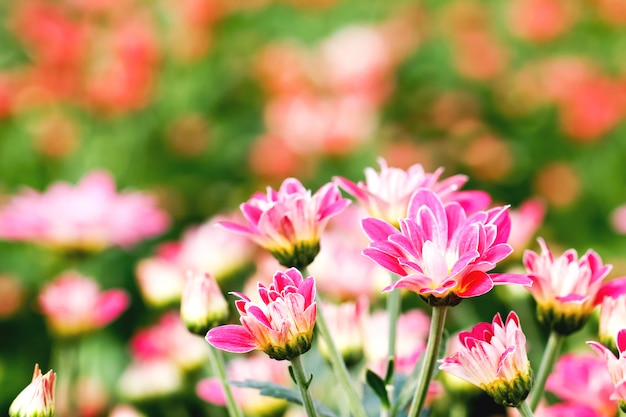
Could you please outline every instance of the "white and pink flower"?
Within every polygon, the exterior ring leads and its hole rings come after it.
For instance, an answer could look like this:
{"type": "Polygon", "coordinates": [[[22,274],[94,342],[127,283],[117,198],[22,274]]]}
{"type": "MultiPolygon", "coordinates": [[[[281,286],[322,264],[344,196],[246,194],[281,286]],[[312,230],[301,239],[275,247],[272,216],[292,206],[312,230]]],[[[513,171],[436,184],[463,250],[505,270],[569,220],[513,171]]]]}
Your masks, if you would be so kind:
{"type": "Polygon", "coordinates": [[[331,183],[326,184],[313,194],[308,190],[295,178],[288,178],[282,184],[278,191],[268,187],[266,195],[257,191],[247,202],[240,205],[241,210],[247,221],[244,225],[229,221],[219,222],[222,226],[232,231],[246,235],[258,244],[271,252],[283,266],[303,268],[307,266],[312,262],[319,251],[321,233],[330,219],[342,211],[350,204],[350,200],[342,198],[337,186],[331,183]]]}
{"type": "Polygon", "coordinates": [[[439,368],[473,384],[482,389],[493,398],[496,403],[509,407],[517,407],[528,395],[532,386],[531,369],[526,350],[526,338],[521,328],[519,319],[515,312],[511,312],[504,322],[498,312],[491,323],[483,322],[478,324],[469,331],[459,333],[460,350],[443,360],[439,368]]]}
{"type": "Polygon", "coordinates": [[[582,257],[578,258],[577,253],[573,248],[568,250],[555,259],[550,249],[543,239],[538,238],[541,254],[528,250],[524,252],[523,262],[532,284],[528,289],[536,301],[539,321],[561,334],[569,334],[578,330],[586,323],[594,308],[608,295],[614,296],[626,290],[626,279],[619,279],[613,280],[603,285],[603,281],[613,266],[603,263],[599,255],[594,250],[588,250],[582,257]]]}
{"type": "Polygon", "coordinates": [[[257,303],[242,293],[235,293],[240,299],[235,302],[240,315],[241,325],[226,325],[213,328],[207,333],[206,340],[216,348],[235,353],[245,353],[257,349],[264,351],[273,359],[282,360],[290,360],[308,351],[311,346],[317,310],[315,299],[315,282],[313,277],[303,278],[300,272],[293,267],[284,272],[277,271],[269,288],[259,282],[258,291],[261,301],[257,303]]]}
{"type": "Polygon", "coordinates": [[[530,284],[530,279],[523,275],[515,274],[488,274],[496,265],[513,251],[506,242],[511,228],[506,206],[468,214],[458,202],[444,203],[433,190],[422,188],[414,194],[408,207],[407,218],[400,219],[400,231],[391,224],[376,218],[363,219],[363,229],[372,241],[363,253],[380,265],[402,277],[384,291],[402,287],[416,293],[431,305],[456,305],[464,298],[480,296],[488,292],[497,284],[530,284]]]}

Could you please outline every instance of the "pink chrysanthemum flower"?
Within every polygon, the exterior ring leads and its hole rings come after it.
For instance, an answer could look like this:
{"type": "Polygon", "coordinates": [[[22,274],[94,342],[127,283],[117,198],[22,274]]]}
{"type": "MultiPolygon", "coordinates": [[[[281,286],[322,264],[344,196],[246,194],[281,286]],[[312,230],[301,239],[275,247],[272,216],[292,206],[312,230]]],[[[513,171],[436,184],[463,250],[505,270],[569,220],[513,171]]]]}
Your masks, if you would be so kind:
{"type": "Polygon", "coordinates": [[[296,268],[291,268],[284,272],[277,271],[269,288],[259,282],[258,291],[261,302],[255,303],[244,294],[234,293],[241,298],[235,302],[240,315],[241,325],[225,325],[211,329],[206,336],[206,340],[215,347],[229,352],[243,353],[258,349],[262,350],[275,360],[290,360],[310,350],[316,317],[315,282],[313,277],[304,278],[296,268]]]}
{"type": "Polygon", "coordinates": [[[421,189],[413,195],[406,218],[400,220],[400,231],[388,223],[375,218],[367,218],[362,221],[364,231],[372,241],[363,253],[382,266],[403,277],[385,289],[404,288],[415,292],[431,305],[456,305],[464,298],[479,296],[488,292],[497,284],[531,284],[526,276],[515,274],[487,274],[499,262],[511,253],[512,249],[506,242],[510,228],[510,221],[505,207],[467,214],[458,202],[443,203],[439,196],[431,190],[421,189]]]}
{"type": "Polygon", "coordinates": [[[301,269],[307,266],[315,259],[320,247],[320,235],[329,220],[344,209],[350,204],[350,200],[342,198],[337,186],[331,183],[326,184],[313,194],[302,185],[297,179],[288,178],[282,184],[278,192],[268,186],[266,195],[257,191],[247,202],[241,204],[240,208],[247,221],[246,225],[225,221],[219,223],[223,226],[232,231],[247,235],[258,244],[270,251],[275,258],[283,265],[287,267],[296,267],[301,269]]]}
{"type": "Polygon", "coordinates": [[[126,291],[119,289],[113,289],[105,291],[101,291],[97,282],[90,278],[74,272],[66,272],[45,286],[39,296],[39,305],[52,332],[62,337],[75,337],[98,329],[105,326],[118,317],[129,306],[130,298],[126,291]]]}
{"type": "Polygon", "coordinates": [[[169,221],[167,214],[156,207],[155,201],[150,196],[136,192],[116,193],[114,180],[106,171],[95,171],[84,177],[76,186],[63,182],[54,183],[44,194],[28,189],[13,197],[4,208],[0,209],[0,239],[31,242],[68,251],[97,251],[115,245],[127,247],[137,243],[143,239],[160,234],[167,228],[169,221]]]}
{"type": "Polygon", "coordinates": [[[541,255],[529,250],[525,251],[523,261],[527,272],[532,280],[532,286],[528,288],[537,303],[537,311],[539,321],[559,333],[565,335],[573,333],[584,326],[596,305],[602,302],[603,298],[608,295],[615,295],[623,292],[626,287],[626,279],[617,279],[603,285],[603,281],[611,269],[611,265],[603,265],[600,256],[592,250],[588,250],[579,260],[575,249],[569,249],[559,257],[555,258],[544,240],[539,238],[539,244],[541,248],[541,255]]]}
{"type": "Polygon", "coordinates": [[[471,331],[459,333],[460,350],[443,360],[440,369],[448,372],[477,386],[485,391],[498,404],[509,407],[517,407],[528,395],[532,386],[531,369],[526,350],[526,338],[521,328],[518,316],[512,311],[504,323],[499,313],[495,315],[492,323],[482,322],[473,327],[471,331]]]}
{"type": "Polygon", "coordinates": [[[617,358],[610,349],[599,343],[594,341],[586,342],[593,348],[595,352],[602,356],[605,360],[612,381],[614,386],[614,391],[609,399],[619,401],[619,405],[623,412],[626,412],[626,329],[621,329],[616,336],[618,352],[617,358]]]}
{"type": "Polygon", "coordinates": [[[31,383],[14,399],[8,411],[10,417],[50,417],[54,416],[55,408],[55,389],[56,375],[51,369],[44,376],[36,363],[31,383]]]}
{"type": "Polygon", "coordinates": [[[414,192],[421,188],[428,188],[437,193],[443,201],[457,201],[469,212],[486,208],[491,202],[490,196],[482,191],[458,191],[469,179],[463,175],[455,175],[443,180],[439,180],[444,168],[440,168],[433,173],[426,173],[421,164],[414,164],[406,170],[398,168],[389,167],[383,158],[377,158],[381,168],[379,173],[372,168],[365,168],[365,176],[366,180],[355,183],[343,177],[335,177],[334,181],[347,192],[356,198],[361,205],[367,210],[370,216],[383,220],[397,227],[399,226],[399,219],[406,217],[407,209],[414,192]]]}

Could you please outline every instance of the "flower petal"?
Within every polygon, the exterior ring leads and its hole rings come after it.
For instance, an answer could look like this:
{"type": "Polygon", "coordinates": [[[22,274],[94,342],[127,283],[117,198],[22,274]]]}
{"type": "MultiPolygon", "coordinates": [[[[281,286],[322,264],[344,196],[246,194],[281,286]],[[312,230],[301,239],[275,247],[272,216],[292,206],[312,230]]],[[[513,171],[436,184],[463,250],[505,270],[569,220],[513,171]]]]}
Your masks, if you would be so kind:
{"type": "Polygon", "coordinates": [[[237,353],[244,353],[249,352],[257,348],[257,342],[247,330],[243,326],[237,325],[223,325],[211,329],[207,334],[205,338],[209,344],[217,348],[228,352],[237,353]]]}

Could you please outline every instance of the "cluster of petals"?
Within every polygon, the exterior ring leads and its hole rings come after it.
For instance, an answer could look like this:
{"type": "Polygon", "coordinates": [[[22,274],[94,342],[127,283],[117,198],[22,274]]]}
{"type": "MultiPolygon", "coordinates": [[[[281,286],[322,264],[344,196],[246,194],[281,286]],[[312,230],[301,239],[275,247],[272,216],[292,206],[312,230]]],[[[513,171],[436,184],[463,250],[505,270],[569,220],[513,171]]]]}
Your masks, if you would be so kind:
{"type": "Polygon", "coordinates": [[[34,416],[43,417],[53,417],[55,410],[55,390],[56,374],[51,370],[44,375],[36,363],[31,383],[14,399],[8,411],[10,417],[30,417],[34,416]]]}
{"type": "Polygon", "coordinates": [[[380,173],[370,167],[365,169],[365,181],[353,182],[343,177],[335,177],[334,181],[347,192],[356,198],[359,203],[367,210],[370,216],[384,220],[397,226],[399,219],[406,217],[407,208],[414,192],[421,188],[427,188],[433,190],[445,201],[458,201],[468,212],[482,209],[488,206],[491,200],[489,195],[482,191],[458,191],[467,182],[468,177],[458,174],[440,181],[440,177],[444,168],[440,168],[433,173],[426,173],[421,164],[415,164],[405,170],[399,168],[389,167],[385,159],[379,157],[380,173]]]}
{"type": "Polygon", "coordinates": [[[616,338],[618,351],[618,357],[609,349],[598,342],[592,341],[587,342],[593,349],[597,353],[606,361],[608,371],[614,386],[614,390],[609,399],[618,401],[622,410],[626,412],[626,329],[622,329],[618,333],[616,338]]]}
{"type": "Polygon", "coordinates": [[[104,327],[125,311],[130,303],[130,295],[122,289],[113,289],[101,291],[97,282],[91,278],[72,271],[68,271],[59,276],[44,287],[39,295],[39,306],[52,332],[63,337],[74,337],[104,327]]]}
{"type": "Polygon", "coordinates": [[[277,270],[270,285],[258,284],[258,292],[261,302],[254,302],[244,294],[235,293],[240,299],[235,302],[240,316],[241,325],[225,325],[211,329],[206,336],[206,340],[214,347],[233,353],[243,353],[258,349],[268,354],[271,358],[279,360],[290,360],[309,350],[311,346],[313,330],[315,324],[317,309],[315,301],[315,282],[313,277],[303,278],[301,273],[294,267],[282,272],[277,270]]]}
{"type": "Polygon", "coordinates": [[[460,350],[443,360],[440,368],[483,389],[498,403],[502,405],[515,407],[524,400],[530,391],[532,385],[531,370],[526,350],[526,338],[521,328],[518,316],[512,311],[504,322],[498,312],[491,323],[483,322],[478,324],[469,331],[459,333],[460,350]]]}
{"type": "Polygon", "coordinates": [[[168,216],[156,206],[156,202],[152,197],[140,192],[127,192],[117,193],[114,181],[110,174],[104,171],[94,171],[83,177],[76,186],[65,182],[58,182],[51,185],[47,191],[41,193],[31,189],[27,189],[10,199],[7,205],[0,210],[0,239],[31,242],[62,249],[87,251],[103,249],[107,247],[117,245],[126,247],[135,244],[144,239],[160,234],[167,228],[169,221],[168,216]]]}
{"type": "Polygon", "coordinates": [[[603,285],[603,281],[611,269],[611,265],[603,264],[599,255],[594,250],[588,250],[580,259],[574,249],[567,250],[559,257],[554,257],[550,249],[544,240],[539,237],[538,241],[541,248],[540,255],[530,250],[525,251],[523,261],[527,272],[532,281],[532,286],[528,288],[538,305],[539,319],[561,333],[568,334],[580,328],[587,320],[596,305],[600,304],[605,296],[615,296],[623,292],[626,288],[626,279],[617,279],[610,281],[603,285]]]}
{"type": "Polygon", "coordinates": [[[319,251],[319,245],[320,235],[329,220],[344,209],[350,204],[350,200],[343,198],[337,186],[331,183],[326,184],[313,194],[308,190],[295,178],[287,178],[277,191],[268,186],[266,194],[257,192],[246,202],[241,204],[240,208],[247,221],[244,225],[228,221],[220,222],[222,226],[232,231],[244,234],[248,236],[259,245],[269,250],[279,261],[283,265],[289,267],[305,267],[312,262],[319,251]]]}
{"type": "Polygon", "coordinates": [[[420,188],[413,196],[409,204],[407,218],[401,219],[399,231],[391,224],[377,218],[367,218],[362,221],[363,229],[372,242],[363,252],[367,256],[383,267],[403,277],[385,289],[402,288],[415,292],[432,305],[455,305],[463,298],[479,296],[489,292],[495,284],[520,284],[527,285],[531,282],[526,276],[515,274],[488,274],[498,263],[512,252],[512,248],[506,242],[510,229],[510,221],[506,207],[498,207],[485,211],[478,211],[468,214],[458,202],[444,203],[434,191],[420,188]]]}

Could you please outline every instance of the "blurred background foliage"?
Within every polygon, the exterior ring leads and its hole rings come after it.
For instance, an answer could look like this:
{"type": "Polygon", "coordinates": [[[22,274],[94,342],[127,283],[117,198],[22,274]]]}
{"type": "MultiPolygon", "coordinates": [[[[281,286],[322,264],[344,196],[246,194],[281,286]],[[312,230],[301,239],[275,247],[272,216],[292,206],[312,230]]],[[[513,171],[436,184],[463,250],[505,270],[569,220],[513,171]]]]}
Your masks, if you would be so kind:
{"type": "MultiPolygon", "coordinates": [[[[95,168],[111,172],[120,189],[152,192],[173,220],[167,233],[127,249],[111,248],[80,264],[81,271],[96,277],[104,287],[125,287],[133,296],[130,311],[86,344],[98,361],[90,364],[112,385],[128,360],[124,344],[136,329],[158,316],[143,303],[134,282],[137,261],[152,254],[159,243],[179,239],[186,228],[203,222],[221,212],[234,210],[253,193],[292,175],[314,190],[338,174],[359,181],[366,166],[377,167],[376,157],[385,156],[390,166],[406,167],[420,162],[429,172],[444,166],[446,176],[462,172],[471,178],[466,188],[487,190],[496,202],[518,207],[531,197],[545,202],[546,215],[538,233],[557,248],[595,249],[614,269],[612,276],[625,275],[626,220],[618,210],[626,201],[626,3],[620,0],[429,0],[417,1],[395,0],[117,0],[9,0],[0,5],[0,204],[27,186],[41,191],[59,179],[73,183],[95,168]]],[[[16,308],[7,310],[0,322],[0,409],[4,410],[26,382],[34,361],[49,364],[50,339],[34,302],[38,287],[56,271],[59,256],[25,243],[2,241],[0,245],[0,274],[17,277],[23,285],[16,308]]],[[[451,319],[458,328],[470,326],[474,317],[489,321],[496,310],[514,305],[491,296],[471,303],[477,314],[451,319]]]]}

